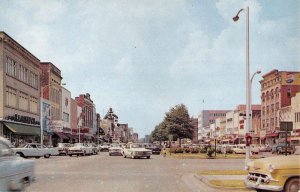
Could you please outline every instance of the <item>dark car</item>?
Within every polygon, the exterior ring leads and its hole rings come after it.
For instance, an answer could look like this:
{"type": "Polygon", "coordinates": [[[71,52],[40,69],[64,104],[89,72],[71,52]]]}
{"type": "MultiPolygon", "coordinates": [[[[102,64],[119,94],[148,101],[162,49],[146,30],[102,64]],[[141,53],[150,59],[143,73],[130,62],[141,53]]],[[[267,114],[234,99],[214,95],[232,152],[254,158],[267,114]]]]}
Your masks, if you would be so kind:
{"type": "Polygon", "coordinates": [[[150,144],[145,144],[145,148],[149,150],[152,150],[152,154],[160,154],[161,152],[161,147],[158,145],[153,144],[149,143],[150,144]]]}
{"type": "MultiPolygon", "coordinates": [[[[276,153],[280,154],[281,153],[285,153],[286,143],[278,143],[278,144],[273,146],[272,149],[272,154],[276,153]]],[[[287,153],[291,154],[292,152],[293,154],[293,147],[291,147],[288,143],[287,148],[287,153]]]]}

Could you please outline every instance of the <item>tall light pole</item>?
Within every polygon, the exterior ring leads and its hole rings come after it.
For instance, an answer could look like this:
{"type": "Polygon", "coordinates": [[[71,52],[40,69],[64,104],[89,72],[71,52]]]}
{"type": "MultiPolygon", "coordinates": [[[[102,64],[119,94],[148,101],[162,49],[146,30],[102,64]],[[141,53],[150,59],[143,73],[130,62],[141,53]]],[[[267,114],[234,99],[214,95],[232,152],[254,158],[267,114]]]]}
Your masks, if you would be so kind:
{"type": "MultiPolygon", "coordinates": [[[[243,11],[247,12],[246,13],[246,127],[245,140],[247,140],[248,135],[249,137],[250,125],[250,73],[250,68],[249,49],[249,7],[248,5],[246,9],[240,9],[235,17],[233,17],[233,21],[235,21],[235,22],[239,20],[239,14],[243,11]]],[[[250,157],[250,147],[249,143],[246,142],[246,156],[245,161],[246,163],[249,161],[250,157]]]]}
{"type": "MultiPolygon", "coordinates": [[[[252,84],[253,78],[254,78],[256,74],[260,74],[261,72],[262,71],[258,70],[252,75],[250,82],[250,108],[252,105],[252,84]]],[[[250,120],[250,130],[251,128],[250,132],[253,132],[252,123],[253,116],[252,112],[252,108],[250,112],[251,113],[250,120]]]]}
{"type": "Polygon", "coordinates": [[[40,106],[40,140],[41,148],[43,148],[43,138],[44,140],[43,135],[43,97],[44,89],[48,87],[52,86],[52,85],[61,87],[62,85],[66,85],[66,83],[62,83],[61,85],[54,83],[49,83],[49,84],[42,87],[41,86],[40,106]]]}

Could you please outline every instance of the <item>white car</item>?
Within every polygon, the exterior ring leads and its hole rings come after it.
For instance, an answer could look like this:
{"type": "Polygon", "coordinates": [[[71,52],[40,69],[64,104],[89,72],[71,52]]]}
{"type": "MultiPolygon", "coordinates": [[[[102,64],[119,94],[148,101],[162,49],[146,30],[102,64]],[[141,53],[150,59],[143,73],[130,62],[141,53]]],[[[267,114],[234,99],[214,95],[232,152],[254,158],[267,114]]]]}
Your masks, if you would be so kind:
{"type": "Polygon", "coordinates": [[[258,154],[260,151],[259,146],[255,145],[251,145],[251,153],[254,154],[258,154]]]}
{"type": "Polygon", "coordinates": [[[151,154],[152,156],[152,151],[144,148],[143,144],[133,143],[128,143],[123,150],[123,156],[124,158],[129,157],[133,158],[132,159],[136,158],[145,157],[148,159],[150,159],[151,154]]]}
{"type": "Polygon", "coordinates": [[[93,154],[93,150],[92,148],[87,146],[87,144],[81,143],[75,143],[74,146],[69,148],[69,149],[68,155],[70,156],[75,155],[79,156],[80,155],[86,156],[84,155],[89,155],[93,154]]]}
{"type": "Polygon", "coordinates": [[[233,153],[236,154],[246,154],[246,146],[244,145],[234,145],[232,151],[233,149],[233,153]]]}
{"type": "Polygon", "coordinates": [[[39,158],[43,156],[46,158],[50,158],[49,157],[54,155],[58,155],[59,153],[57,148],[49,148],[45,146],[41,147],[41,144],[37,143],[26,143],[28,144],[24,144],[17,148],[12,148],[15,154],[22,157],[32,157],[39,158]]]}
{"type": "Polygon", "coordinates": [[[26,183],[30,183],[35,180],[34,171],[35,164],[34,160],[29,160],[15,155],[13,151],[9,146],[10,146],[10,142],[6,139],[2,137],[0,137],[0,191],[23,191],[26,183]]]}
{"type": "Polygon", "coordinates": [[[111,144],[110,148],[109,149],[109,156],[116,155],[122,156],[123,155],[122,150],[122,148],[120,144],[111,144]]]}

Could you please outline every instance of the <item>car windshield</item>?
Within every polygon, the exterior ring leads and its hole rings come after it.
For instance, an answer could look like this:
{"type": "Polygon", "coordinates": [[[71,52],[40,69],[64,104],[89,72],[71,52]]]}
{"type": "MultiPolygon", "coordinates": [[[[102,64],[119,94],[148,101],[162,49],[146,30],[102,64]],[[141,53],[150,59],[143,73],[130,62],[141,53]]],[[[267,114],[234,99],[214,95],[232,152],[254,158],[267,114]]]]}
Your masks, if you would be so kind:
{"type": "Polygon", "coordinates": [[[143,148],[145,147],[141,144],[132,144],[132,146],[130,147],[135,148],[143,148]]]}
{"type": "Polygon", "coordinates": [[[81,143],[76,143],[75,142],[74,147],[82,147],[84,145],[81,143]]]}

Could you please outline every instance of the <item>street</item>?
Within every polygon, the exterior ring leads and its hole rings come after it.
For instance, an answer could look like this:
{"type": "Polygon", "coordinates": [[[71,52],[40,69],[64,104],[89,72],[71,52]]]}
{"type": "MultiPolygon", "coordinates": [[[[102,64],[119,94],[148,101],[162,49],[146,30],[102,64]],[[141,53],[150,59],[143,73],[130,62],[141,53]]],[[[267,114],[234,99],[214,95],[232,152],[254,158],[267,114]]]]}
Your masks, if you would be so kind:
{"type": "MultiPolygon", "coordinates": [[[[209,187],[194,176],[197,170],[223,169],[242,169],[244,160],[240,159],[223,160],[207,159],[177,159],[165,158],[159,155],[152,155],[150,159],[136,159],[124,158],[121,156],[109,156],[108,153],[103,152],[98,155],[81,157],[55,156],[48,159],[43,158],[34,160],[36,161],[35,173],[36,175],[36,181],[26,188],[26,191],[120,191],[124,192],[141,191],[170,191],[174,192],[195,191],[219,191],[209,187]]],[[[218,190],[222,192],[227,190],[218,190]]]]}

